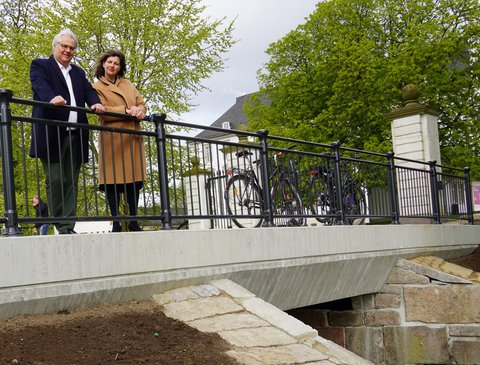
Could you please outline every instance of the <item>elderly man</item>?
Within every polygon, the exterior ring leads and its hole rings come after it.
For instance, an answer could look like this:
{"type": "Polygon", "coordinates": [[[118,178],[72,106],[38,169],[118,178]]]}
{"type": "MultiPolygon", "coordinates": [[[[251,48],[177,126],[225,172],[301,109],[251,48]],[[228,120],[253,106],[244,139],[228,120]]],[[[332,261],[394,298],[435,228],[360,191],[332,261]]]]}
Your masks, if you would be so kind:
{"type": "MultiPolygon", "coordinates": [[[[40,158],[46,177],[46,184],[47,200],[53,217],[74,217],[76,213],[78,178],[81,165],[88,161],[88,130],[75,127],[79,124],[88,124],[86,113],[82,111],[71,111],[66,108],[54,108],[34,106],[31,117],[68,122],[72,127],[67,127],[50,124],[38,123],[33,124],[30,156],[40,158]]],[[[36,59],[32,61],[30,69],[30,78],[33,92],[34,100],[51,103],[56,106],[68,105],[82,107],[86,104],[96,113],[103,113],[105,110],[87,78],[85,73],[80,67],[71,64],[78,43],[76,35],[67,28],[55,36],[52,44],[54,53],[47,59],[36,59]]],[[[68,234],[75,233],[74,227],[76,223],[72,220],[54,223],[60,234],[68,234]]]]}

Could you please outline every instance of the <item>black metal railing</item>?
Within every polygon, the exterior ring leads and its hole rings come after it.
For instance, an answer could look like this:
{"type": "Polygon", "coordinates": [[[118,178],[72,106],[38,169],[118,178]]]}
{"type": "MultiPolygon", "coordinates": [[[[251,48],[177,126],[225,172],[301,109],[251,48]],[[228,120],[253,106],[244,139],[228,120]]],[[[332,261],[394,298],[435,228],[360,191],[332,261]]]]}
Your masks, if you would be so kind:
{"type": "MultiPolygon", "coordinates": [[[[61,107],[88,113],[92,123],[75,125],[75,133],[68,122],[30,118],[30,107],[60,108],[46,103],[14,98],[10,90],[0,90],[0,148],[1,158],[4,236],[28,234],[33,224],[68,221],[107,223],[113,220],[124,222],[137,218],[146,227],[168,229],[187,226],[191,229],[230,228],[238,226],[282,226],[378,223],[422,222],[439,224],[451,220],[463,220],[473,225],[473,211],[469,170],[440,165],[433,161],[425,162],[398,158],[392,153],[383,154],[347,148],[338,143],[324,144],[269,135],[267,131],[250,132],[195,125],[167,120],[165,114],[151,115],[142,122],[143,130],[118,129],[96,124],[97,116],[87,109],[67,106],[61,107]],[[59,143],[60,135],[81,133],[80,144],[88,144],[89,160],[81,166],[77,189],[78,195],[76,215],[70,216],[62,213],[38,218],[30,203],[33,196],[47,197],[54,193],[63,197],[66,185],[48,193],[45,183],[49,170],[49,161],[42,163],[28,154],[33,124],[55,129],[55,139],[44,141],[51,150],[59,143]],[[102,174],[106,174],[105,151],[98,147],[99,138],[113,138],[120,135],[131,145],[139,139],[145,148],[145,166],[141,166],[143,186],[139,191],[139,208],[135,215],[130,214],[124,201],[120,202],[120,215],[112,215],[102,187],[102,174]],[[241,193],[247,190],[254,185],[254,198],[242,198],[241,193]]],[[[121,164],[109,167],[124,172],[128,164],[135,160],[124,151],[125,147],[112,144],[109,153],[123,156],[121,164]]],[[[127,118],[124,114],[108,113],[106,115],[127,118]]]]}

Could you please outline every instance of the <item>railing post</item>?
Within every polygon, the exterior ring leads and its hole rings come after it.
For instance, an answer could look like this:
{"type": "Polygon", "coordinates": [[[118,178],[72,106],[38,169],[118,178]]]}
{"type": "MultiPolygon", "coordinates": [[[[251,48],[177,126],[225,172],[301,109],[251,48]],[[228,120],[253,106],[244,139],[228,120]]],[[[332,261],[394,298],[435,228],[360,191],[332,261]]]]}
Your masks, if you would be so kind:
{"type": "Polygon", "coordinates": [[[160,200],[163,216],[162,225],[162,229],[167,230],[172,229],[172,216],[169,196],[167,168],[166,149],[165,126],[166,114],[153,114],[152,118],[155,125],[156,138],[157,150],[158,168],[160,188],[160,200]]]}
{"type": "Polygon", "coordinates": [[[394,159],[394,152],[388,152],[386,155],[389,163],[388,174],[388,180],[390,196],[391,208],[392,224],[400,224],[399,216],[398,203],[398,191],[396,181],[396,171],[394,159]]]}
{"type": "Polygon", "coordinates": [[[0,149],[2,164],[3,185],[4,205],[4,215],[6,219],[5,228],[3,235],[8,236],[18,236],[23,235],[18,224],[18,216],[16,204],[16,200],[14,180],[12,136],[11,129],[11,120],[10,101],[13,95],[12,90],[0,89],[0,149]]]}
{"type": "Polygon", "coordinates": [[[430,174],[429,172],[430,180],[431,195],[432,205],[432,211],[434,218],[435,224],[441,224],[441,220],[439,208],[439,203],[438,186],[436,166],[436,161],[429,161],[428,163],[430,167],[430,174]]]}
{"type": "Polygon", "coordinates": [[[464,168],[465,191],[466,197],[467,213],[468,223],[473,225],[474,223],[473,206],[472,191],[470,175],[470,167],[469,167],[464,168]]]}
{"type": "Polygon", "coordinates": [[[340,225],[347,225],[348,223],[345,216],[343,193],[342,179],[341,172],[341,165],[340,148],[341,144],[338,140],[331,145],[333,149],[335,158],[334,164],[335,184],[336,204],[338,209],[337,213],[340,215],[338,223],[340,225]]]}
{"type": "Polygon", "coordinates": [[[268,168],[268,146],[267,142],[268,130],[260,130],[256,132],[256,133],[260,141],[261,150],[260,151],[260,167],[262,187],[263,208],[264,220],[265,220],[264,227],[273,227],[274,225],[272,205],[269,182],[270,180],[268,168]]]}

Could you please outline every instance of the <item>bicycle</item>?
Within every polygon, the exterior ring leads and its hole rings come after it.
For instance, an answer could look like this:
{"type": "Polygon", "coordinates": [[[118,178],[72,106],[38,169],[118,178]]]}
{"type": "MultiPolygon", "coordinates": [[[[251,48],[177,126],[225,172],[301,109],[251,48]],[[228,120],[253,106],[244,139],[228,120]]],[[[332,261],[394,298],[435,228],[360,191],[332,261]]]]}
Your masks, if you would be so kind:
{"type": "MultiPolygon", "coordinates": [[[[239,151],[235,156],[245,158],[247,161],[245,169],[234,168],[226,173],[232,176],[227,180],[224,197],[226,202],[228,214],[232,216],[232,220],[235,225],[240,228],[252,228],[259,227],[264,220],[263,213],[265,209],[263,197],[263,189],[252,165],[259,163],[258,160],[252,162],[252,157],[253,153],[249,151],[239,151]]],[[[282,156],[281,152],[273,155],[271,159],[274,171],[272,173],[269,180],[272,187],[270,193],[275,225],[296,226],[303,225],[304,217],[294,217],[303,214],[303,204],[301,198],[290,179],[289,174],[282,161],[278,159],[282,156]]],[[[291,162],[289,166],[294,166],[291,162]]]]}
{"type": "MultiPolygon", "coordinates": [[[[333,170],[326,165],[320,165],[310,170],[308,197],[310,209],[316,220],[321,223],[328,225],[332,225],[340,223],[339,209],[337,199],[337,195],[336,178],[333,170]]],[[[347,223],[352,224],[356,219],[366,215],[366,202],[364,190],[356,179],[351,176],[346,175],[343,179],[340,191],[342,192],[342,203],[347,223]]]]}

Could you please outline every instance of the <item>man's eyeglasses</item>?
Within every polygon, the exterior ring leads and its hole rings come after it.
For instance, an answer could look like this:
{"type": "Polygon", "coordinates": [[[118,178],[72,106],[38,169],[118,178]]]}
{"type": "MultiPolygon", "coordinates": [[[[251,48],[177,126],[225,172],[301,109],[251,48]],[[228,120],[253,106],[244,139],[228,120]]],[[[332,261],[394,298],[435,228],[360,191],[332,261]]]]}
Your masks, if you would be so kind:
{"type": "Polygon", "coordinates": [[[74,47],[60,43],[56,43],[63,49],[61,50],[66,50],[68,49],[73,52],[74,50],[75,52],[76,47],[74,47]]]}

